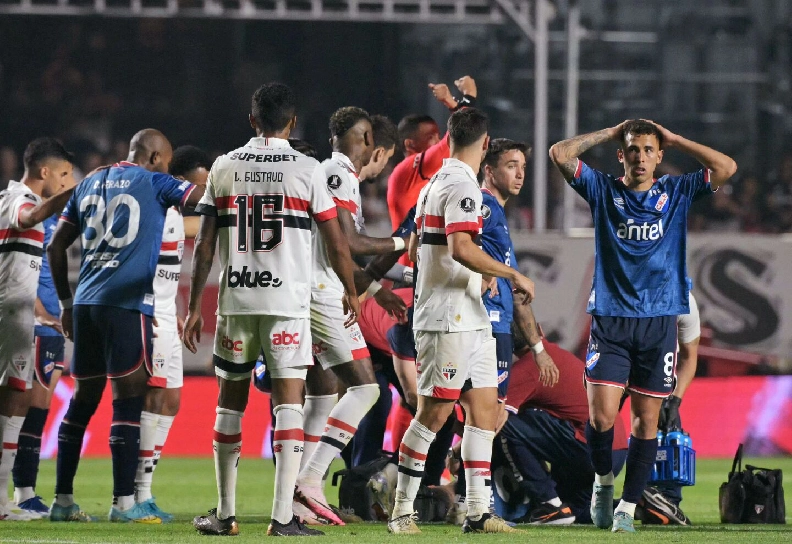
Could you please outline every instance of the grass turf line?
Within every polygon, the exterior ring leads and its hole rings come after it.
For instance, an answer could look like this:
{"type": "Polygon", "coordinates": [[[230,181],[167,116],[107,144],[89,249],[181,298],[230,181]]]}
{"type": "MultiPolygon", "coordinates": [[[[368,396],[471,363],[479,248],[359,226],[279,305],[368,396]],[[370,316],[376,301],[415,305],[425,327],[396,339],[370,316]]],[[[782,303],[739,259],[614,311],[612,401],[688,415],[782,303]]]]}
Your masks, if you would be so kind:
{"type": "MultiPolygon", "coordinates": [[[[159,506],[177,517],[174,523],[158,526],[111,524],[105,520],[110,507],[112,487],[110,461],[105,459],[82,459],[75,484],[76,500],[84,510],[102,520],[92,524],[33,522],[0,522],[0,542],[81,543],[118,542],[135,543],[205,542],[213,538],[198,535],[189,524],[192,517],[203,513],[216,505],[216,494],[212,459],[178,459],[165,456],[157,469],[153,487],[159,506]]],[[[689,528],[673,527],[637,526],[642,543],[767,542],[792,542],[792,526],[718,525],[717,491],[730,467],[730,460],[698,460],[697,486],[684,489],[682,506],[695,525],[689,528]]],[[[511,542],[518,538],[538,543],[574,542],[584,538],[586,542],[607,542],[633,537],[629,535],[616,535],[587,526],[555,527],[522,527],[523,535],[463,535],[458,527],[443,525],[422,525],[423,534],[413,537],[388,535],[383,524],[356,524],[343,527],[329,527],[321,541],[326,543],[417,542],[428,544],[480,542],[511,542]]],[[[265,536],[272,499],[274,469],[271,461],[245,458],[240,463],[237,497],[237,511],[241,534],[231,542],[258,542],[265,536]]],[[[49,504],[54,484],[55,461],[43,461],[39,478],[39,492],[49,504]]],[[[756,465],[782,469],[792,475],[792,458],[755,460],[750,462],[756,465]]],[[[328,500],[336,503],[337,489],[327,485],[328,500]]],[[[332,470],[342,468],[338,460],[332,470]]],[[[787,497],[792,492],[786,484],[787,497]]],[[[622,485],[617,481],[617,493],[622,485]]]]}

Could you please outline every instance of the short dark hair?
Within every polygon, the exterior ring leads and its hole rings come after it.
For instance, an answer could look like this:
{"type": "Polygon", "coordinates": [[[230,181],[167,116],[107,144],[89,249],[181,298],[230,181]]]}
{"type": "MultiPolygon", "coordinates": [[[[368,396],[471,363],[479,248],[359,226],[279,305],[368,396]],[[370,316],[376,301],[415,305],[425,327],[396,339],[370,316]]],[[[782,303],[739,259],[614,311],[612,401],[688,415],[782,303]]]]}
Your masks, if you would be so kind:
{"type": "Polygon", "coordinates": [[[43,162],[49,159],[55,159],[62,160],[74,163],[74,155],[66,150],[64,146],[56,139],[49,137],[40,137],[30,142],[26,148],[23,157],[23,163],[26,171],[32,172],[36,169],[41,167],[43,162]]]}
{"type": "Polygon", "coordinates": [[[288,141],[290,145],[294,150],[299,152],[308,157],[316,158],[316,151],[314,147],[309,143],[301,139],[295,138],[289,138],[288,141]]]}
{"type": "Polygon", "coordinates": [[[471,145],[482,137],[488,130],[488,117],[483,111],[476,108],[470,107],[455,112],[448,118],[448,130],[451,143],[459,147],[466,147],[471,145]]]}
{"type": "Polygon", "coordinates": [[[387,117],[383,115],[373,115],[371,118],[373,133],[374,146],[389,149],[396,146],[399,141],[399,135],[396,127],[392,121],[387,117]]]}
{"type": "Polygon", "coordinates": [[[399,142],[403,142],[405,139],[409,139],[414,137],[421,124],[428,123],[437,124],[435,120],[430,116],[425,114],[410,114],[401,119],[398,125],[398,134],[399,142]]]}
{"type": "Polygon", "coordinates": [[[171,162],[169,166],[169,173],[173,176],[185,176],[198,168],[204,167],[207,171],[211,169],[212,163],[210,158],[207,152],[195,146],[189,145],[183,145],[174,150],[171,162]]]}
{"type": "Polygon", "coordinates": [[[283,130],[295,115],[296,107],[296,97],[292,90],[282,83],[272,82],[263,85],[257,89],[253,95],[251,112],[257,123],[259,128],[263,133],[268,134],[283,130]]]}
{"type": "Polygon", "coordinates": [[[504,153],[515,150],[519,150],[525,155],[526,159],[530,157],[530,149],[525,143],[519,142],[505,138],[499,138],[495,139],[491,139],[489,145],[487,152],[482,162],[481,172],[483,173],[483,166],[488,165],[492,168],[496,168],[500,158],[504,153]]]}
{"type": "Polygon", "coordinates": [[[353,127],[357,123],[361,120],[366,120],[372,122],[371,118],[366,110],[358,107],[349,106],[340,108],[331,115],[329,123],[329,129],[332,137],[341,137],[353,127]]]}
{"type": "Polygon", "coordinates": [[[658,128],[654,124],[644,120],[631,120],[624,126],[621,138],[622,145],[626,143],[626,137],[628,134],[637,135],[654,135],[658,141],[659,147],[662,147],[663,141],[662,135],[658,128]]]}

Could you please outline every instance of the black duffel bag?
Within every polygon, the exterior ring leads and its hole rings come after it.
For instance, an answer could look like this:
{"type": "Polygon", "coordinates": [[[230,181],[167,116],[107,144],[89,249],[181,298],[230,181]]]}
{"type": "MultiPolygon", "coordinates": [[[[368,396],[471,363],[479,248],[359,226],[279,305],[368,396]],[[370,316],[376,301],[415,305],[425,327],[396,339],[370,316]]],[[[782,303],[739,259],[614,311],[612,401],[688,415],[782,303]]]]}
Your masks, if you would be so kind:
{"type": "Polygon", "coordinates": [[[739,444],[727,481],[721,485],[719,492],[719,509],[722,523],[779,524],[785,524],[785,504],[782,483],[782,471],[778,469],[768,469],[747,465],[744,471],[742,467],[743,444],[739,444]]]}

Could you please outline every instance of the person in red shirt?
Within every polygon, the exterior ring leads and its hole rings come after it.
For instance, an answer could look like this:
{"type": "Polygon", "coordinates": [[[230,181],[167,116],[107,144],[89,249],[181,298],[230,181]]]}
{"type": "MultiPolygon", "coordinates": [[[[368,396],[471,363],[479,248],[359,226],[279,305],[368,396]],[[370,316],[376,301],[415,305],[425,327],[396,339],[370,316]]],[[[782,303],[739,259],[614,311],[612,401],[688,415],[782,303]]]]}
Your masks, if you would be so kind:
{"type": "MultiPolygon", "coordinates": [[[[394,169],[388,179],[387,198],[389,212],[393,230],[397,229],[409,211],[416,204],[419,192],[429,180],[440,168],[444,159],[450,157],[450,149],[448,143],[448,134],[440,140],[438,125],[431,117],[420,115],[408,115],[399,124],[399,135],[404,147],[405,157],[394,169]]],[[[454,82],[463,97],[458,100],[454,99],[447,85],[443,84],[428,84],[435,98],[452,111],[474,104],[477,93],[475,80],[469,76],[464,76],[454,82]]],[[[409,259],[404,255],[405,261],[399,261],[406,265],[409,259]]]]}
{"type": "MultiPolygon", "coordinates": [[[[584,362],[545,338],[542,343],[558,368],[560,381],[553,387],[543,386],[539,379],[539,370],[533,359],[534,355],[519,331],[513,330],[517,361],[513,364],[507,402],[508,418],[494,441],[493,463],[492,468],[496,492],[495,499],[496,512],[506,519],[537,524],[592,523],[589,509],[594,473],[585,440],[585,424],[589,417],[587,398],[583,380],[584,362]],[[526,498],[530,501],[530,512],[526,512],[526,498]],[[545,464],[551,464],[549,473],[545,468],[545,464]]],[[[620,418],[616,418],[613,451],[614,474],[618,474],[626,459],[628,435],[620,418]]]]}

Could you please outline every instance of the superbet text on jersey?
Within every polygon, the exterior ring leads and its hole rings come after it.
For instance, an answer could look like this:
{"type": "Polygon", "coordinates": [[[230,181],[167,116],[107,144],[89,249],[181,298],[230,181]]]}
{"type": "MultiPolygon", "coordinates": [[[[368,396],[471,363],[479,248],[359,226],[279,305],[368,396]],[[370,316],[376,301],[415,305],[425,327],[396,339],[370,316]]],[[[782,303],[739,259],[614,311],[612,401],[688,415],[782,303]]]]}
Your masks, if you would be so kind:
{"type": "Polygon", "coordinates": [[[337,216],[335,205],[327,189],[322,169],[317,161],[292,149],[285,139],[257,137],[252,139],[244,146],[217,159],[208,177],[206,192],[196,209],[199,214],[217,216],[221,270],[218,314],[223,315],[267,315],[305,318],[309,317],[311,240],[312,217],[320,221],[337,216]]]}

